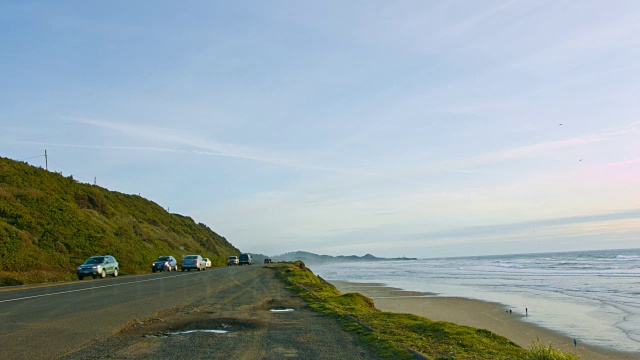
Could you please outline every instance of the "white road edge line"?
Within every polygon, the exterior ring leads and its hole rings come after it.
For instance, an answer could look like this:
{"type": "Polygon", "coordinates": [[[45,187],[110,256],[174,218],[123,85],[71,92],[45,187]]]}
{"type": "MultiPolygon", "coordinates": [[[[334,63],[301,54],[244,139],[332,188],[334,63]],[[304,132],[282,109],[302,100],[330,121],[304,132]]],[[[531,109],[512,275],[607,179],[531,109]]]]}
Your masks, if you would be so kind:
{"type": "MultiPolygon", "coordinates": [[[[95,289],[125,285],[137,283],[152,281],[167,279],[169,277],[165,277],[161,278],[149,279],[133,281],[124,283],[104,285],[87,288],[82,289],[78,289],[46,294],[36,295],[26,297],[11,299],[4,300],[0,300],[0,303],[10,302],[29,299],[62,294],[77,292],[95,289]]],[[[178,274],[171,277],[186,276],[191,274],[178,274]]]]}

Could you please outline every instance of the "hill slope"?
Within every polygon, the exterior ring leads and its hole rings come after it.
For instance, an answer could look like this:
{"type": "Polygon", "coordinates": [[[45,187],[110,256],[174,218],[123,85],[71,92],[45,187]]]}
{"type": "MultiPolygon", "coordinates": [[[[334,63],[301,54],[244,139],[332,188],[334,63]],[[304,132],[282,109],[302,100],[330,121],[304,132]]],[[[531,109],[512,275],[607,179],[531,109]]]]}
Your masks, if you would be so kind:
{"type": "Polygon", "coordinates": [[[306,264],[313,264],[318,265],[326,263],[349,262],[372,261],[385,261],[392,260],[396,261],[405,260],[416,260],[416,258],[408,258],[404,257],[396,258],[381,258],[368,254],[361,256],[352,255],[346,256],[342,255],[340,256],[320,255],[303,251],[297,251],[295,252],[291,252],[280,255],[273,256],[273,259],[277,261],[302,261],[306,264]]]}
{"type": "Polygon", "coordinates": [[[227,257],[241,252],[222,237],[202,223],[196,224],[191,218],[166,212],[161,206],[139,196],[123,194],[92,185],[77,182],[71,178],[23,163],[0,157],[0,285],[6,285],[71,279],[75,277],[75,267],[89,256],[111,254],[120,262],[120,274],[148,272],[152,261],[159,255],[173,255],[179,257],[191,253],[197,253],[210,258],[214,265],[224,265],[227,257]]]}

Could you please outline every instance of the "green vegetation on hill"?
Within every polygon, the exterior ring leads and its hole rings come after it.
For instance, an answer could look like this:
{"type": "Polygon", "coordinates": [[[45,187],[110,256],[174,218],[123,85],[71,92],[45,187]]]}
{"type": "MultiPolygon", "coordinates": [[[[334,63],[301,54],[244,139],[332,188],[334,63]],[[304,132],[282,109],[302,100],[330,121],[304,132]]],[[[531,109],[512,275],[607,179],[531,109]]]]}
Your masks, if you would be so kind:
{"type": "Polygon", "coordinates": [[[517,360],[577,360],[577,356],[537,344],[527,351],[508,339],[487,330],[458,325],[447,322],[435,321],[409,314],[400,314],[385,312],[376,309],[372,300],[358,293],[341,294],[336,288],[311,272],[301,261],[289,263],[280,263],[275,266],[280,277],[290,284],[290,288],[297,292],[300,297],[307,301],[312,308],[336,319],[348,330],[356,333],[361,341],[367,344],[382,357],[392,359],[406,359],[427,358],[437,360],[484,360],[488,359],[517,360]]]}
{"type": "Polygon", "coordinates": [[[152,261],[160,255],[173,255],[180,259],[183,255],[195,253],[211,259],[213,266],[225,266],[227,257],[241,252],[224,238],[201,223],[196,224],[191,218],[170,213],[155,203],[139,196],[123,194],[92,185],[77,182],[71,176],[67,177],[22,163],[0,157],[0,286],[71,279],[75,278],[75,268],[89,256],[111,254],[119,261],[121,274],[149,272],[152,261]]]}

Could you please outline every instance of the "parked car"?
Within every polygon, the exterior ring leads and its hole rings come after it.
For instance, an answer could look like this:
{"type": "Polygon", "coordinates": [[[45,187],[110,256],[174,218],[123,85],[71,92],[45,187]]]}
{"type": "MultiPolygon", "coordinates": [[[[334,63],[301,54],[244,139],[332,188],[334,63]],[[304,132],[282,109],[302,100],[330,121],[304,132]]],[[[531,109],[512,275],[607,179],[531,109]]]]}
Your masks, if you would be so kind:
{"type": "Polygon", "coordinates": [[[176,271],[178,270],[178,266],[177,261],[173,256],[161,256],[152,263],[152,272],[168,270],[169,272],[173,270],[176,271]]]}
{"type": "Polygon", "coordinates": [[[270,264],[272,263],[272,259],[268,258],[267,258],[265,259],[264,260],[264,264],[270,264]]]}
{"type": "Polygon", "coordinates": [[[250,254],[241,254],[239,258],[239,265],[243,265],[247,264],[248,265],[252,265],[252,260],[250,254]]]}
{"type": "Polygon", "coordinates": [[[188,271],[192,269],[197,269],[198,271],[205,270],[206,268],[203,258],[199,255],[187,255],[182,259],[180,267],[181,267],[181,271],[189,270],[188,271]]]}
{"type": "Polygon", "coordinates": [[[209,258],[204,258],[203,260],[205,264],[206,269],[207,268],[211,268],[212,266],[212,264],[209,258]]]}
{"type": "Polygon", "coordinates": [[[227,263],[228,266],[237,265],[239,264],[239,260],[238,256],[230,256],[227,263]]]}
{"type": "Polygon", "coordinates": [[[81,265],[77,267],[77,275],[79,280],[81,280],[87,276],[92,276],[94,279],[98,277],[105,278],[107,274],[111,275],[114,277],[118,276],[119,265],[117,261],[113,256],[109,255],[104,255],[102,256],[94,256],[90,257],[81,265]]]}

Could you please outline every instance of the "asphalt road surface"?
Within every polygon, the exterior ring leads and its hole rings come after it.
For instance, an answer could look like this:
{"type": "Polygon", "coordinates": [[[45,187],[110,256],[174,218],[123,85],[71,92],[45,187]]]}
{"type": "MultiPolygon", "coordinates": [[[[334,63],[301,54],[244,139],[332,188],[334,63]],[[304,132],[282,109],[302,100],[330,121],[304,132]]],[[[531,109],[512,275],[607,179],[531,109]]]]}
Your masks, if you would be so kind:
{"type": "Polygon", "coordinates": [[[241,359],[271,359],[294,358],[321,359],[379,359],[356,341],[353,335],[345,332],[333,321],[309,309],[305,302],[295,297],[275,275],[275,270],[254,264],[250,266],[214,268],[201,272],[167,272],[138,276],[131,276],[40,285],[0,288],[0,359],[90,359],[105,358],[128,359],[180,359],[184,358],[241,359]]]}

